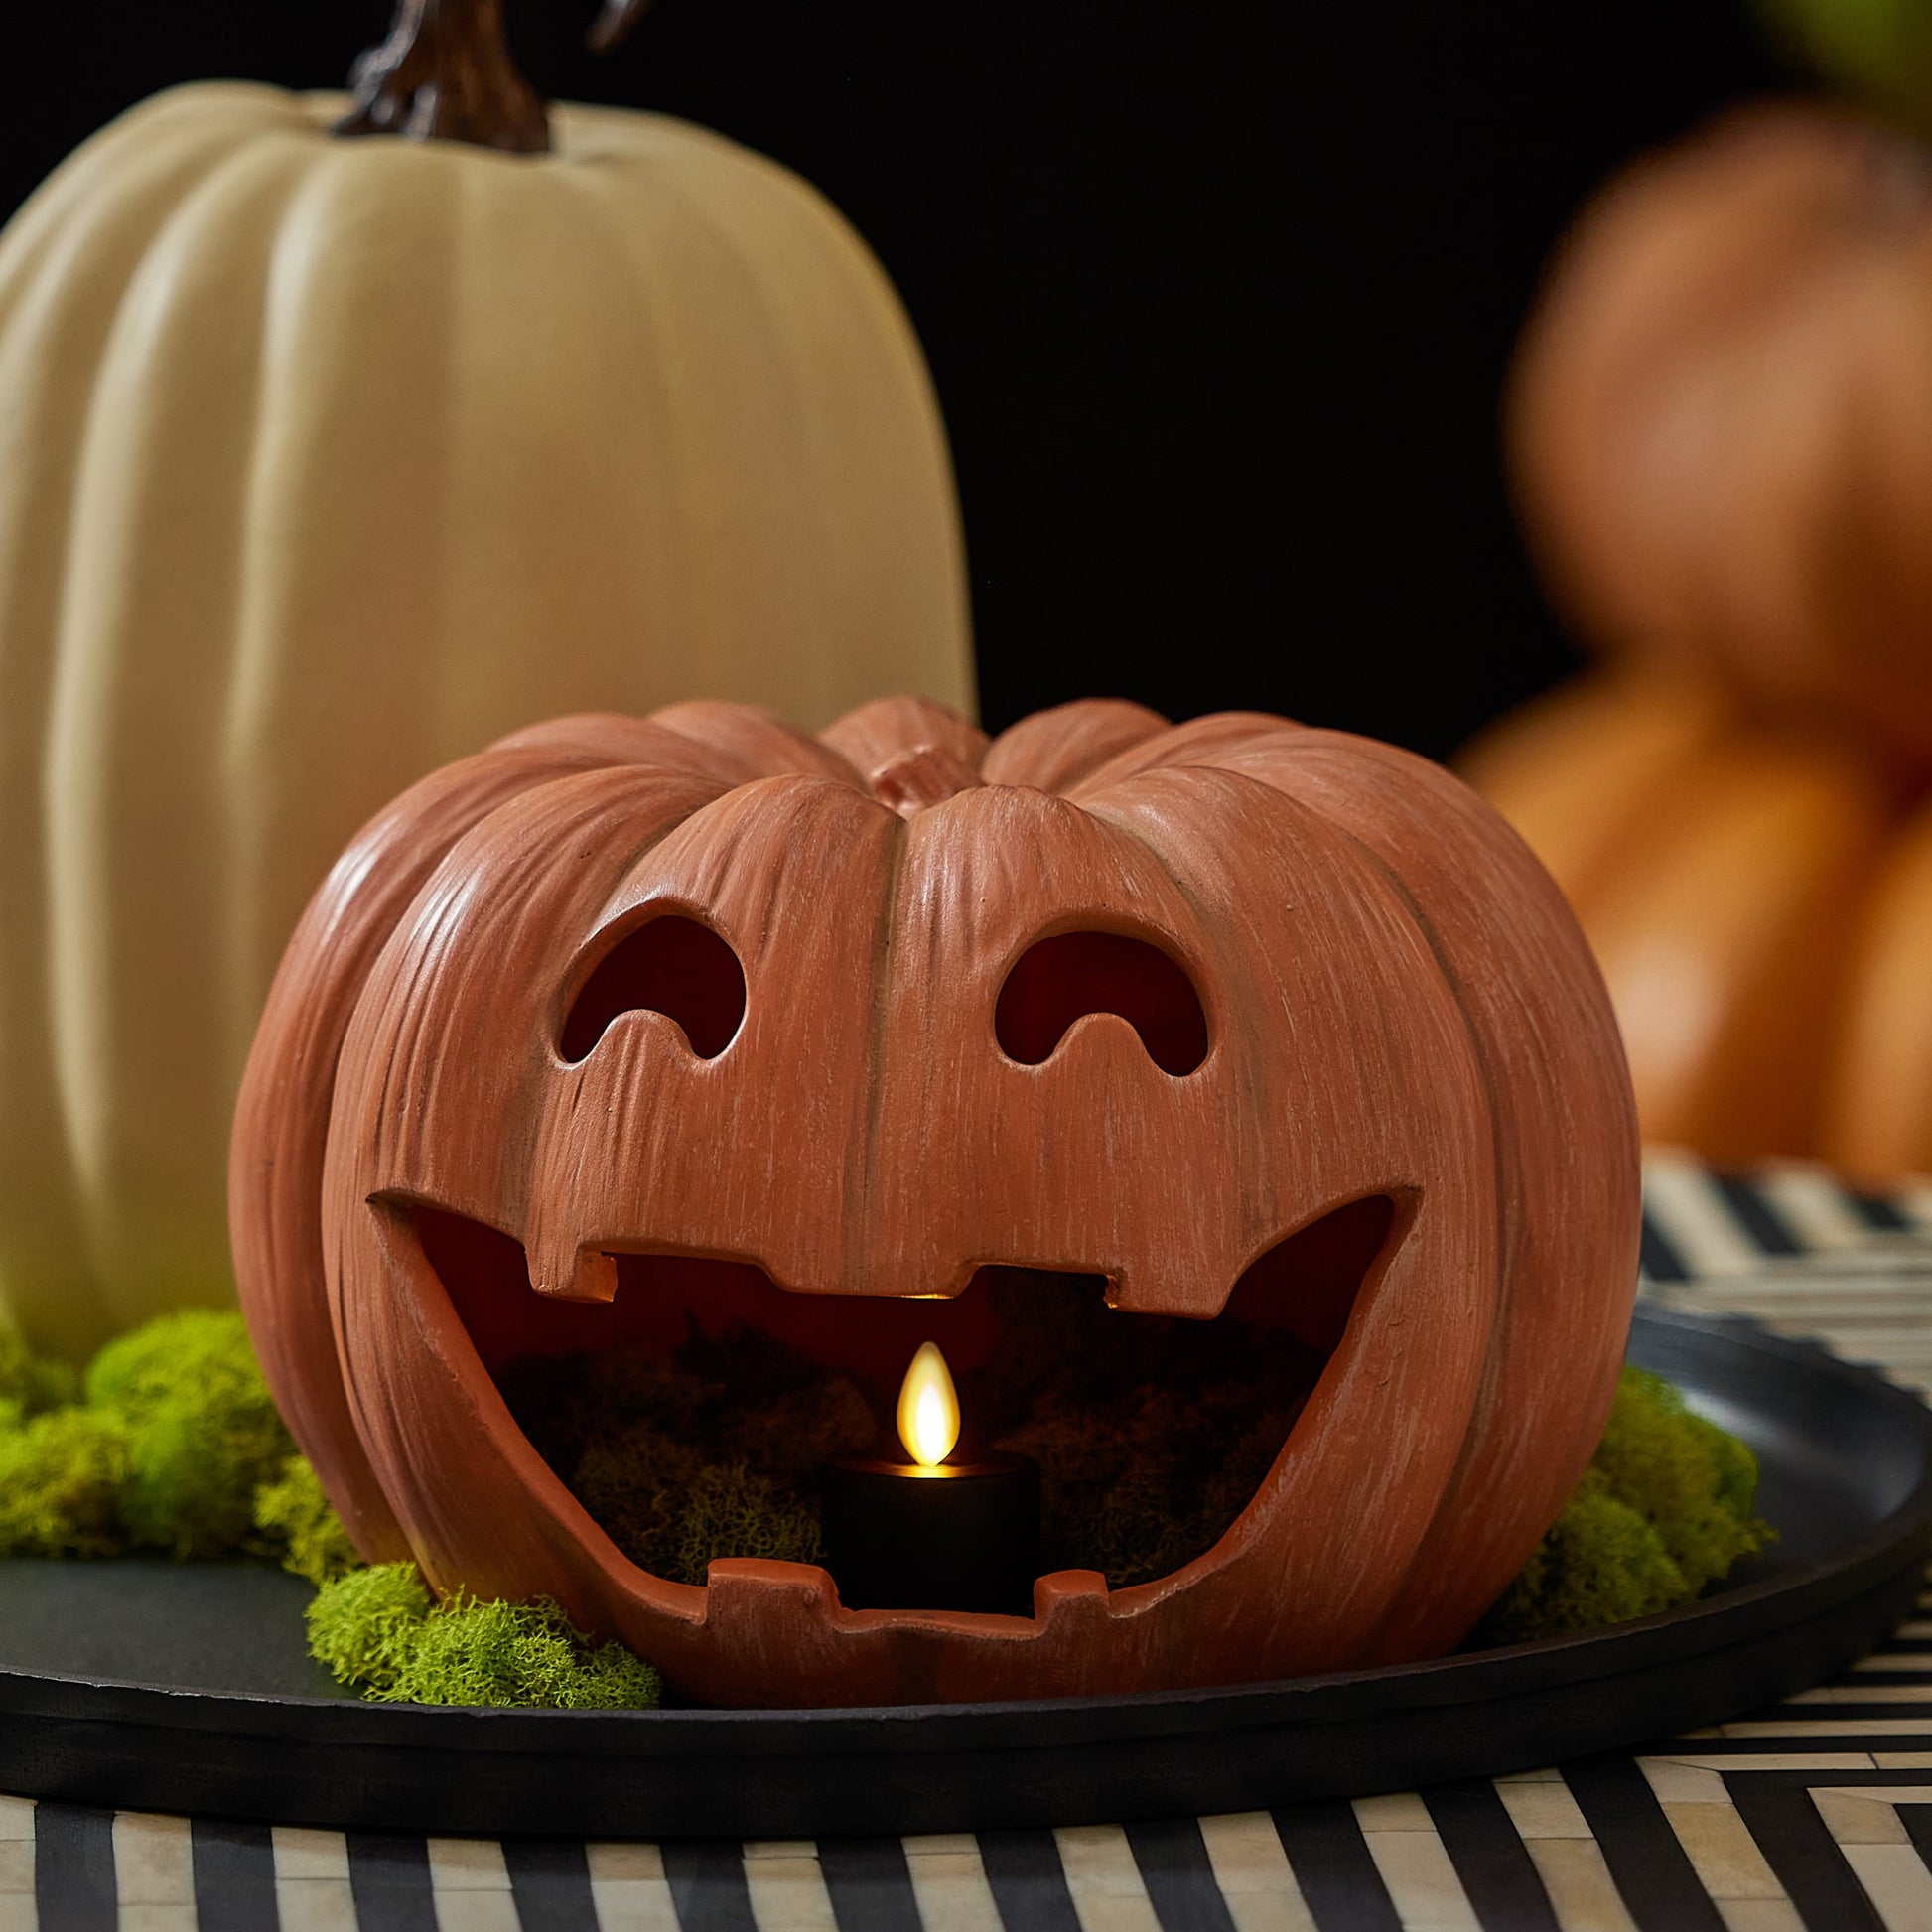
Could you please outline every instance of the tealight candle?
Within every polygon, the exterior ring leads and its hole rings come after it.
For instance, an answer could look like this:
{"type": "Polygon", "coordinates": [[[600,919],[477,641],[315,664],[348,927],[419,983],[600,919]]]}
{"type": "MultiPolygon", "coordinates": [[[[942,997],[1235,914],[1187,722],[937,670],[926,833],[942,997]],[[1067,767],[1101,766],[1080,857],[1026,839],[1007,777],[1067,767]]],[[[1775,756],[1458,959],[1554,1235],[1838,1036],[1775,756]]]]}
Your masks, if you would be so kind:
{"type": "Polygon", "coordinates": [[[960,1408],[950,1373],[938,1345],[926,1341],[915,1354],[902,1383],[897,1408],[897,1429],[909,1460],[841,1458],[825,1470],[822,1523],[827,1565],[847,1608],[937,1608],[1029,1614],[1038,1562],[1039,1475],[1037,1465],[1024,1456],[989,1451],[963,1463],[949,1460],[960,1435],[960,1408]]]}

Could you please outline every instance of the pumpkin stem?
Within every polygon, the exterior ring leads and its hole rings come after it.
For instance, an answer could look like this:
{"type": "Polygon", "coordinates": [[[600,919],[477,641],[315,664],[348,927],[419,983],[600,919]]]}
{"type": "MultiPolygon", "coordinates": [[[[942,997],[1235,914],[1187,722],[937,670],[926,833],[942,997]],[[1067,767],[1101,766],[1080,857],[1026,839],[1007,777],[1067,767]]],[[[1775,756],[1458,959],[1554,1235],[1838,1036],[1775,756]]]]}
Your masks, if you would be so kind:
{"type": "MultiPolygon", "coordinates": [[[[515,66],[504,35],[501,0],[399,0],[388,38],[359,57],[350,74],[352,110],[334,130],[341,137],[387,134],[415,140],[446,139],[511,152],[538,153],[551,147],[546,106],[515,66]]],[[[609,52],[626,36],[649,0],[606,0],[587,41],[599,53],[609,52]]]]}

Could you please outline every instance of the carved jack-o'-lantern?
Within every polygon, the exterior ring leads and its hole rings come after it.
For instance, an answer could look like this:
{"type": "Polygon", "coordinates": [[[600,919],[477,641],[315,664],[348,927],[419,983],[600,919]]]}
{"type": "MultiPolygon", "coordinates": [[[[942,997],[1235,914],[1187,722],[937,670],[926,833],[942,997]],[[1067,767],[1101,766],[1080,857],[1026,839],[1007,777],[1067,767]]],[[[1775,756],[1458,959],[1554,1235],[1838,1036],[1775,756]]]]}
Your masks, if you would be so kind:
{"type": "Polygon", "coordinates": [[[993,742],[933,703],[892,699],[851,714],[816,740],[733,705],[566,720],[524,732],[418,784],[362,833],[315,899],[285,959],[247,1069],[232,1146],[231,1214],[244,1306],[278,1399],[367,1555],[414,1555],[438,1588],[558,1599],[583,1626],[619,1635],[695,1698],[728,1703],[837,1703],[1065,1694],[1226,1682],[1417,1657],[1452,1646],[1516,1571],[1588,1460],[1608,1409],[1635,1281],[1637,1159],[1628,1080],[1600,981],[1562,898],[1512,832],[1456,779],[1389,747],[1246,713],[1176,727],[1124,702],[1087,702],[1030,718],[993,742]],[[759,1308],[784,1335],[853,1365],[880,1349],[902,1365],[922,1332],[987,1351],[961,1328],[981,1269],[1104,1275],[1111,1319],[1251,1317],[1293,1327],[1324,1361],[1254,1498],[1206,1552],[1167,1577],[1111,1591],[1094,1571],[1041,1577],[1032,1617],[845,1607],[820,1568],[753,1559],[713,1562],[704,1586],[655,1578],[624,1557],[520,1432],[492,1377],[511,1351],[626,1337],[759,1308]]]}

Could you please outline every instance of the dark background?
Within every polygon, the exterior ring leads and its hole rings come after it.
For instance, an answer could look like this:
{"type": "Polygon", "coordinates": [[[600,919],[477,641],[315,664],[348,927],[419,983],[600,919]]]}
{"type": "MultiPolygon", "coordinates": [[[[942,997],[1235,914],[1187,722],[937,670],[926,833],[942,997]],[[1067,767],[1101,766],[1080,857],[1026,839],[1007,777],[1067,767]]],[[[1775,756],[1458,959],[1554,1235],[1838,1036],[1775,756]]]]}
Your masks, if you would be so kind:
{"type": "MultiPolygon", "coordinates": [[[[1546,251],[1582,196],[1617,161],[1779,76],[1736,0],[1401,0],[1353,8],[1249,0],[660,0],[625,49],[600,64],[576,47],[593,0],[507,0],[522,64],[547,93],[671,110],[704,121],[798,168],[837,200],[887,262],[924,339],[953,439],[971,555],[985,716],[995,728],[1038,705],[1092,692],[1128,694],[1175,715],[1250,705],[1372,732],[1445,756],[1482,720],[1561,675],[1572,653],[1537,594],[1512,530],[1494,446],[1497,386],[1546,251]]],[[[331,86],[387,20],[386,0],[100,0],[92,6],[13,10],[0,35],[12,105],[0,128],[0,204],[10,208],[68,149],[127,103],[181,78],[236,76],[331,86]]]]}

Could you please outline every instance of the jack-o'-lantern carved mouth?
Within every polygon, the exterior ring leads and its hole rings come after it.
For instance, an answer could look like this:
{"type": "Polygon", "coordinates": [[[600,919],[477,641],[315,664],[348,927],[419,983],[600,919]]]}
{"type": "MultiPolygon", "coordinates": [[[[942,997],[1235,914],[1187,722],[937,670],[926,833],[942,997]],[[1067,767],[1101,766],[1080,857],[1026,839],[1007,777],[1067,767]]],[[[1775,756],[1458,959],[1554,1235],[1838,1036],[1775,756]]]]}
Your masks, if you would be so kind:
{"type": "Polygon", "coordinates": [[[611,1302],[570,1302],[533,1291],[522,1246],[508,1235],[433,1205],[389,1197],[474,1344],[478,1360],[532,1448],[630,1561],[665,1580],[701,1585],[712,1557],[817,1558],[817,1474],[832,1456],[884,1449],[899,1379],[922,1341],[937,1340],[955,1372],[965,1422],[959,1454],[1003,1447],[1034,1455],[1042,1469],[1042,1570],[1099,1570],[1115,1588],[1163,1578],[1208,1552],[1255,1497],[1413,1217],[1413,1200],[1379,1192],[1340,1205],[1275,1243],[1245,1271],[1212,1321],[1110,1307],[1105,1277],[984,1265],[960,1294],[945,1298],[793,1293],[751,1264],[684,1253],[615,1252],[618,1292],[611,1302]]]}

